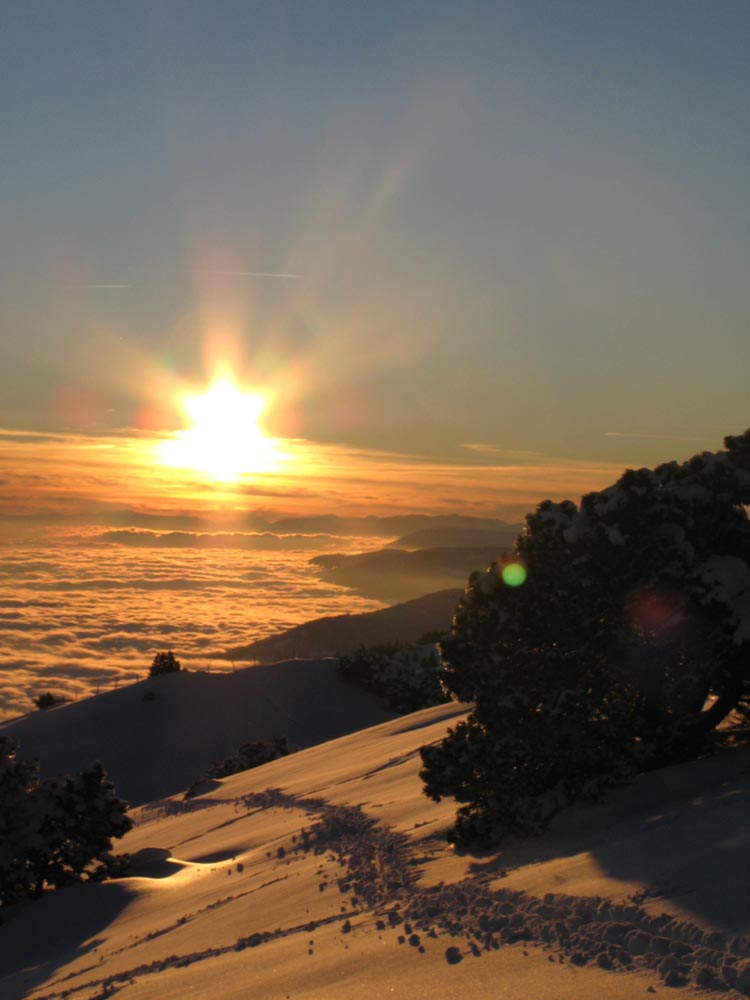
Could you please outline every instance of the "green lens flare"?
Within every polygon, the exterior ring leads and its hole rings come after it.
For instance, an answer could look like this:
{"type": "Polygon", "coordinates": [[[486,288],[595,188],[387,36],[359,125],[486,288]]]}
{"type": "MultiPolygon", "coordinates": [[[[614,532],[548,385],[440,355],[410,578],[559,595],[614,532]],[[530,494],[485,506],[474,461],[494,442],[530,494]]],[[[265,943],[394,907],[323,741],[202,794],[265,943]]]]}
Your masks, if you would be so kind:
{"type": "Polygon", "coordinates": [[[508,563],[502,569],[501,574],[503,582],[507,585],[512,587],[516,587],[521,585],[525,582],[527,574],[525,568],[519,563],[508,563]]]}

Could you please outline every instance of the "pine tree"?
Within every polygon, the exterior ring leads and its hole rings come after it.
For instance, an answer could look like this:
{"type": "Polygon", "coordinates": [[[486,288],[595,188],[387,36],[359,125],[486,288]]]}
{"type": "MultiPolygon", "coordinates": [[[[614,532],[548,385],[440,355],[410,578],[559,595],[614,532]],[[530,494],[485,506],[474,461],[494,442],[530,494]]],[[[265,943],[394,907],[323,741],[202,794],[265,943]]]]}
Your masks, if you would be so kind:
{"type": "Polygon", "coordinates": [[[180,661],[176,659],[172,650],[159,652],[155,655],[148,676],[153,677],[180,671],[181,667],[180,661]]]}
{"type": "Polygon", "coordinates": [[[725,451],[700,454],[685,462],[626,472],[612,487],[586,495],[580,503],[545,501],[529,516],[515,556],[525,571],[525,583],[508,587],[501,564],[473,576],[457,609],[451,636],[440,644],[445,664],[443,682],[454,697],[474,703],[474,711],[438,745],[422,749],[424,789],[434,799],[453,795],[461,804],[452,838],[495,841],[508,832],[527,833],[540,829],[557,810],[580,795],[592,795],[631,772],[700,753],[717,724],[750,693],[750,432],[725,439],[725,451]]]}
{"type": "Polygon", "coordinates": [[[0,907],[25,896],[37,899],[46,887],[57,888],[76,882],[105,877],[113,869],[112,839],[122,837],[133,825],[127,814],[128,804],[118,798],[101,764],[96,762],[76,776],[62,776],[40,782],[37,762],[21,760],[17,755],[17,744],[0,736],[0,907]]]}

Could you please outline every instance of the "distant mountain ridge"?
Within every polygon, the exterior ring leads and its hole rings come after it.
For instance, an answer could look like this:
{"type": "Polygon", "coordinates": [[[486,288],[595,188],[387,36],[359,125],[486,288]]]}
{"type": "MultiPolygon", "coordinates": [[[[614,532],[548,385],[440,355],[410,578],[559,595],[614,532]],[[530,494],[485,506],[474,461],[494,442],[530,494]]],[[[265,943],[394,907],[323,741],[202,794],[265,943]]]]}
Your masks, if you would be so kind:
{"type": "Polygon", "coordinates": [[[465,587],[471,571],[485,569],[502,555],[503,548],[496,546],[472,548],[437,547],[411,551],[389,548],[354,555],[340,554],[320,554],[309,561],[317,567],[324,579],[355,589],[361,594],[392,604],[408,600],[440,590],[465,587]]]}
{"type": "Polygon", "coordinates": [[[509,525],[500,519],[484,518],[460,515],[440,515],[411,514],[405,515],[350,517],[331,515],[304,517],[296,516],[266,523],[267,529],[280,533],[296,532],[385,537],[401,536],[425,529],[436,529],[445,530],[462,528],[494,532],[508,529],[509,525]]]}
{"type": "Polygon", "coordinates": [[[513,550],[515,540],[523,529],[523,525],[510,525],[501,529],[492,530],[463,527],[431,527],[412,532],[389,543],[386,547],[407,550],[434,548],[494,548],[502,550],[513,550]]]}
{"type": "Polygon", "coordinates": [[[271,532],[275,534],[324,534],[392,538],[425,529],[458,529],[462,528],[493,532],[508,529],[509,525],[500,519],[479,517],[457,514],[444,515],[416,514],[375,515],[344,517],[334,514],[290,516],[274,520],[267,515],[252,512],[236,513],[231,515],[191,514],[176,512],[146,512],[126,509],[78,513],[50,513],[26,515],[0,513],[0,522],[10,525],[54,524],[67,527],[93,525],[121,528],[142,528],[157,531],[246,531],[271,532]]]}
{"type": "Polygon", "coordinates": [[[395,642],[417,642],[425,633],[449,630],[454,611],[463,591],[459,589],[449,589],[417,598],[391,607],[368,613],[323,617],[289,629],[281,633],[260,639],[245,646],[229,649],[214,657],[232,660],[255,660],[266,663],[294,657],[315,658],[349,653],[361,646],[395,642]]]}
{"type": "Polygon", "coordinates": [[[270,532],[234,532],[214,531],[190,532],[178,530],[159,532],[148,529],[130,527],[125,529],[113,529],[102,532],[93,537],[94,541],[148,548],[242,549],[256,551],[317,551],[343,544],[349,539],[346,535],[333,536],[319,533],[313,534],[303,533],[285,534],[270,532]]]}

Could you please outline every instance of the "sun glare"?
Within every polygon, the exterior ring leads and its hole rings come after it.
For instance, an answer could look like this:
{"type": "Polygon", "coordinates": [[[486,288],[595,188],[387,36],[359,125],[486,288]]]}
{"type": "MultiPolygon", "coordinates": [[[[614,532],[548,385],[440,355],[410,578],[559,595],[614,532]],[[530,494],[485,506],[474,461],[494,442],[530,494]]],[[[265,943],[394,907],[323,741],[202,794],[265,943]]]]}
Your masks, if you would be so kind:
{"type": "Polygon", "coordinates": [[[280,460],[280,454],[273,440],[265,436],[258,423],[267,402],[261,394],[241,392],[229,378],[222,378],[215,381],[205,394],[186,396],[180,404],[192,425],[161,445],[160,456],[162,463],[174,467],[192,469],[206,473],[220,481],[231,481],[246,473],[269,472],[280,460]]]}

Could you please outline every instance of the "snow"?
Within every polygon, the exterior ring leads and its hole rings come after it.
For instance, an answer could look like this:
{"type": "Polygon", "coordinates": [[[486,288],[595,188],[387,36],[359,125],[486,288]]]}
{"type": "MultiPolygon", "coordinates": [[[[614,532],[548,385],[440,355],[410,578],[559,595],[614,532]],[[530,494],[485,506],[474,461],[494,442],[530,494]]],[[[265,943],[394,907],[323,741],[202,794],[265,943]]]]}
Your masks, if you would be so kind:
{"type": "Polygon", "coordinates": [[[675,496],[680,502],[693,504],[708,503],[712,501],[714,495],[712,491],[702,484],[697,482],[676,483],[670,488],[675,496]]]}
{"type": "Polygon", "coordinates": [[[745,782],[750,755],[745,749],[644,776],[595,805],[579,805],[561,814],[545,836],[476,855],[454,853],[443,837],[456,807],[451,799],[436,804],[421,795],[419,747],[437,740],[464,715],[465,706],[448,704],[384,722],[218,782],[198,798],[166,797],[134,810],[135,828],[117,847],[136,855],[130,875],[117,881],[73,887],[9,910],[0,932],[0,995],[5,1000],[93,1000],[120,995],[126,1000],[196,997],[277,1000],[367,1000],[389,996],[450,1000],[489,996],[625,1000],[672,987],[744,983],[750,923],[746,902],[750,878],[745,860],[750,814],[745,782]]]}
{"type": "Polygon", "coordinates": [[[743,559],[733,556],[711,556],[701,567],[699,577],[706,588],[706,593],[703,599],[705,603],[715,602],[723,604],[731,611],[731,624],[735,627],[732,637],[734,644],[739,645],[750,639],[750,569],[743,559]]]}
{"type": "MultiPolygon", "coordinates": [[[[595,498],[593,506],[595,512],[600,518],[627,505],[629,499],[626,491],[620,485],[614,485],[595,494],[595,498]]],[[[634,493],[643,492],[641,488],[632,489],[634,493]]]]}
{"type": "Polygon", "coordinates": [[[725,555],[721,556],[715,555],[705,561],[700,574],[704,582],[710,589],[709,594],[712,599],[725,604],[730,607],[740,593],[747,589],[750,582],[750,570],[746,562],[738,557],[725,555]]]}
{"type": "Polygon", "coordinates": [[[623,546],[625,543],[625,537],[619,527],[615,526],[605,526],[607,537],[610,543],[614,545],[623,546]]]}

